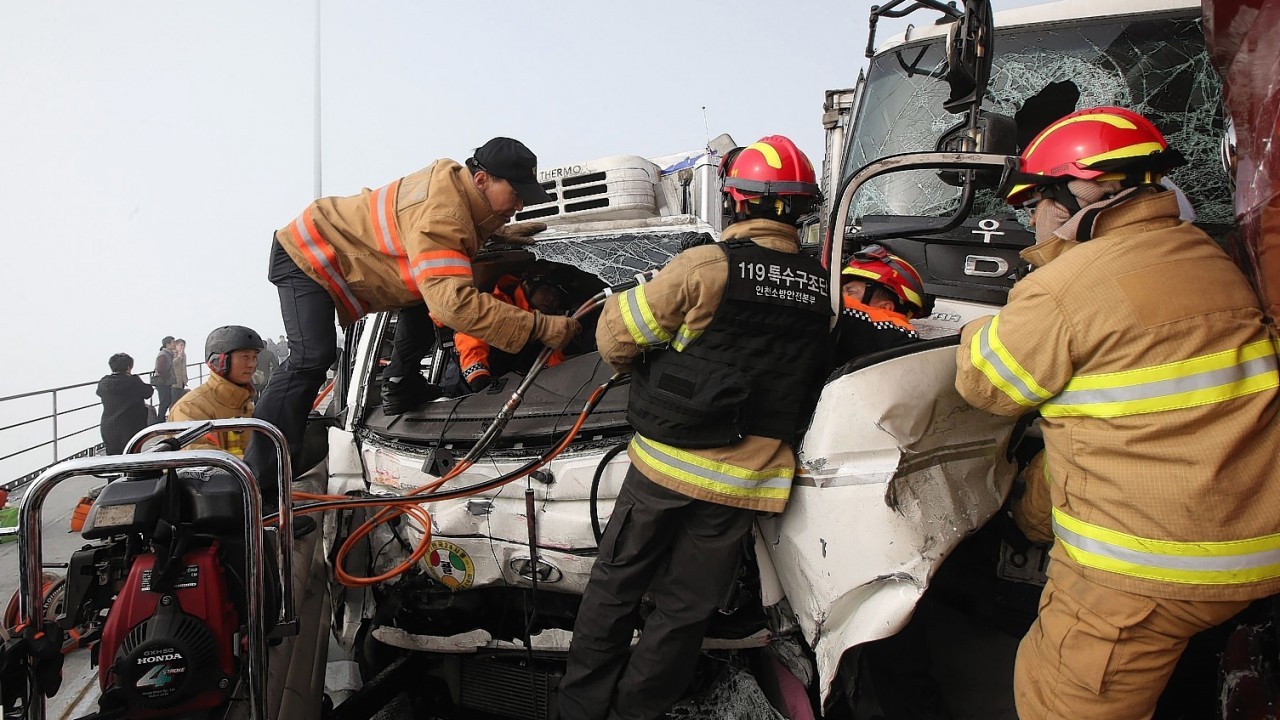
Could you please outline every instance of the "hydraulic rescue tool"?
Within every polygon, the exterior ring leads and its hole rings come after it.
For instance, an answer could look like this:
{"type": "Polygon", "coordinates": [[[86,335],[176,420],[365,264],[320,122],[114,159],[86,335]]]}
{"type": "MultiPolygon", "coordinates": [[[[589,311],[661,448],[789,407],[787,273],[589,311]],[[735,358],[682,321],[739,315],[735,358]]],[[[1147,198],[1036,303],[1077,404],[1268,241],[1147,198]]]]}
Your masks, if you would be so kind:
{"type": "Polygon", "coordinates": [[[101,693],[97,711],[80,720],[120,718],[221,718],[242,699],[248,701],[248,717],[266,719],[267,640],[297,634],[292,588],[292,512],[286,502],[279,513],[279,529],[262,525],[263,509],[258,480],[240,459],[221,451],[178,449],[210,432],[233,430],[257,432],[274,442],[283,477],[290,477],[289,455],[283,435],[271,424],[251,419],[159,424],[145,429],[131,440],[127,455],[68,460],[47,470],[32,484],[22,500],[19,533],[21,559],[18,623],[9,629],[0,664],[0,690],[5,718],[44,719],[46,698],[55,695],[61,682],[63,637],[70,631],[93,648],[101,693]],[[51,489],[68,478],[88,474],[111,476],[88,514],[82,535],[89,543],[70,557],[61,609],[51,614],[46,607],[40,512],[51,489]],[[137,452],[148,438],[174,434],[146,452],[137,452]],[[265,555],[264,546],[275,546],[274,556],[265,555]]]}

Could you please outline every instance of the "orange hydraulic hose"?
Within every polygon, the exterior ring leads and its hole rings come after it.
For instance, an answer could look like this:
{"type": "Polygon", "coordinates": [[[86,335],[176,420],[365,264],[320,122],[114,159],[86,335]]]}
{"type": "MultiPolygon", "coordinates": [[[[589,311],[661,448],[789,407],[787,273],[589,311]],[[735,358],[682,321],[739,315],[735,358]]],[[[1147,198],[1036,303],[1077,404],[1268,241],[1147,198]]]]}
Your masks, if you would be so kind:
{"type": "MultiPolygon", "coordinates": [[[[429,513],[418,504],[465,497],[518,480],[545,466],[569,447],[573,439],[580,431],[595,404],[609,387],[608,382],[595,389],[574,424],[553,449],[535,463],[503,480],[500,484],[458,493],[447,497],[419,497],[434,492],[444,484],[472,467],[472,462],[460,463],[439,479],[423,485],[405,495],[386,499],[382,510],[356,528],[339,549],[334,564],[335,577],[340,584],[349,587],[365,587],[388,581],[410,570],[427,554],[431,540],[429,513]],[[375,530],[377,526],[402,515],[409,515],[418,521],[423,530],[422,536],[410,556],[397,566],[379,575],[366,577],[349,574],[344,567],[346,557],[355,549],[357,544],[375,530]]],[[[349,496],[294,492],[294,499],[324,502],[324,507],[314,507],[304,504],[294,508],[294,515],[326,511],[336,509],[370,507],[366,504],[352,503],[349,496]]]]}
{"type": "MultiPolygon", "coordinates": [[[[426,555],[431,540],[430,515],[419,504],[465,497],[512,482],[540,469],[564,451],[571,443],[600,399],[616,379],[616,375],[592,393],[573,426],[553,449],[534,463],[493,485],[482,483],[472,489],[439,495],[435,492],[446,483],[472,467],[475,458],[466,457],[441,477],[414,490],[406,495],[386,499],[376,505],[384,508],[357,527],[341,546],[335,558],[334,573],[338,582],[347,587],[365,587],[387,581],[409,570],[426,555]],[[379,526],[403,515],[408,515],[419,521],[423,530],[421,540],[405,561],[384,573],[370,577],[353,576],[344,569],[344,560],[358,543],[379,526]]],[[[333,509],[370,507],[369,498],[361,498],[359,503],[347,496],[295,492],[292,499],[313,501],[293,508],[294,515],[321,512],[333,509]]],[[[610,294],[621,288],[607,288],[584,303],[572,316],[577,319],[598,308],[610,294]]],[[[503,409],[502,414],[513,410],[520,403],[522,386],[503,409]]],[[[542,368],[550,349],[546,348],[535,363],[534,373],[542,368]]],[[[636,275],[637,284],[651,277],[655,270],[636,275]]],[[[315,401],[317,406],[332,388],[332,381],[315,401]]],[[[490,428],[491,432],[500,433],[504,422],[490,428]]],[[[479,442],[484,443],[497,435],[486,434],[479,442]]]]}
{"type": "Polygon", "coordinates": [[[335,384],[335,379],[330,379],[321,390],[315,400],[313,401],[312,410],[316,410],[333,389],[335,384]]]}

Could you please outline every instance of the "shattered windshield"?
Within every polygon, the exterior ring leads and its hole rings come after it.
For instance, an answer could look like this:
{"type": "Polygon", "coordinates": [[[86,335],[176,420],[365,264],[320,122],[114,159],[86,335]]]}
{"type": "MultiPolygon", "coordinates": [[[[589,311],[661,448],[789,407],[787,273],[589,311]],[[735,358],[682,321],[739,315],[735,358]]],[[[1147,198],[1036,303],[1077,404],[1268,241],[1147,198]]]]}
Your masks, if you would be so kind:
{"type": "Polygon", "coordinates": [[[616,285],[632,279],[638,273],[662,267],[682,249],[714,240],[708,231],[658,231],[605,233],[583,237],[541,240],[530,248],[538,258],[571,266],[596,276],[607,285],[616,285]]]}
{"type": "MultiPolygon", "coordinates": [[[[1018,119],[1020,145],[1053,120],[1079,108],[1117,104],[1147,116],[1186,157],[1188,164],[1171,172],[1171,179],[1188,194],[1201,223],[1229,224],[1232,220],[1231,194],[1217,155],[1221,134],[1221,83],[1210,64],[1198,15],[1194,18],[1146,17],[1124,21],[1109,18],[998,32],[992,75],[982,109],[1018,119]]],[[[845,178],[872,160],[893,154],[934,150],[939,137],[962,120],[941,108],[949,89],[941,77],[944,55],[942,39],[900,47],[872,60],[856,126],[846,157],[845,178]]],[[[871,215],[949,216],[958,208],[961,190],[942,183],[933,174],[917,172],[882,177],[867,184],[858,194],[850,219],[871,215]]],[[[1015,220],[1014,212],[993,191],[978,191],[974,216],[1015,220]]]]}

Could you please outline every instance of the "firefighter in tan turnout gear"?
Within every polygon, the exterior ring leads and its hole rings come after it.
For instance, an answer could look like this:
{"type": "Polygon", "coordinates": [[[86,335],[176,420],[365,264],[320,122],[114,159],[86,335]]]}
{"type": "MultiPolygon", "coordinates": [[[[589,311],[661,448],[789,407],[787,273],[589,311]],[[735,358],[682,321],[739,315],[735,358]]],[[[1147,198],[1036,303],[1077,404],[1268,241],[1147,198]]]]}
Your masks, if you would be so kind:
{"type": "Polygon", "coordinates": [[[650,282],[607,302],[596,332],[600,355],[615,368],[632,373],[628,418],[636,433],[628,449],[631,466],[611,514],[576,621],[566,673],[559,687],[559,711],[565,720],[662,717],[688,688],[709,618],[732,584],[742,542],[758,511],[780,512],[787,502],[796,462],[793,446],[812,412],[827,360],[831,297],[826,272],[819,263],[800,254],[796,219],[813,208],[820,195],[809,159],[786,137],[771,136],[729,153],[721,164],[725,208],[733,221],[717,244],[696,247],[679,254],[650,282]],[[637,644],[630,648],[641,596],[648,591],[654,603],[637,644]]]}
{"type": "MultiPolygon", "coordinates": [[[[208,379],[199,387],[183,395],[170,409],[168,421],[217,420],[250,417],[253,412],[253,391],[252,381],[264,343],[258,333],[246,326],[222,326],[211,332],[205,343],[205,359],[210,372],[208,379]]],[[[238,431],[219,431],[210,433],[200,440],[188,445],[187,449],[220,449],[240,457],[245,455],[246,434],[238,431]]]]}
{"type": "Polygon", "coordinates": [[[1043,420],[1045,478],[1050,496],[1055,539],[1038,618],[1019,647],[1015,673],[1015,697],[1020,718],[1149,718],[1190,636],[1230,619],[1250,602],[1280,591],[1280,472],[1277,462],[1277,349],[1249,284],[1225,253],[1204,233],[1180,219],[1175,195],[1154,183],[1182,159],[1150,122],[1127,109],[1104,107],[1074,113],[1050,125],[1032,140],[1021,156],[1021,172],[1006,195],[1012,205],[1035,203],[1032,217],[1038,243],[1022,255],[1038,269],[1016,284],[1000,314],[965,326],[958,355],[957,389],[971,404],[997,414],[1014,415],[1038,408],[1043,420]]]}
{"type": "MultiPolygon", "coordinates": [[[[525,204],[547,202],[550,198],[536,180],[536,157],[520,141],[497,137],[476,150],[464,166],[446,158],[380,188],[348,197],[327,197],[314,201],[295,220],[274,234],[269,278],[278,288],[290,356],[274,374],[257,405],[255,417],[277,425],[287,439],[295,466],[300,456],[306,417],[336,355],[335,311],[343,327],[372,312],[400,309],[390,364],[382,371],[384,411],[394,415],[438,397],[441,392],[423,380],[419,364],[436,340],[432,317],[447,327],[478,337],[502,351],[517,352],[532,338],[559,349],[581,329],[575,320],[522,310],[473,287],[471,262],[485,241],[500,231],[525,204]]],[[[274,451],[268,442],[252,443],[247,457],[266,493],[274,490],[274,451]]]]}

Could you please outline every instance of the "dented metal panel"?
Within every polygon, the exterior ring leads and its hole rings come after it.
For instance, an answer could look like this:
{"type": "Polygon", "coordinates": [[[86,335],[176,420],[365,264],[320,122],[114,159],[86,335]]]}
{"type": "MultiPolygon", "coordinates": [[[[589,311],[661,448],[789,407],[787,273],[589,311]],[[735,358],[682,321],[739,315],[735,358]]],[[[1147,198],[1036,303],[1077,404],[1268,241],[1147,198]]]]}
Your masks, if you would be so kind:
{"type": "Polygon", "coordinates": [[[801,452],[803,468],[784,514],[760,519],[763,544],[804,634],[817,656],[820,685],[825,698],[846,648],[894,634],[904,626],[938,566],[965,536],[982,526],[1002,505],[1017,469],[1004,458],[1015,419],[994,416],[969,406],[954,390],[956,348],[948,346],[907,355],[841,377],[826,385],[801,452]]]}

